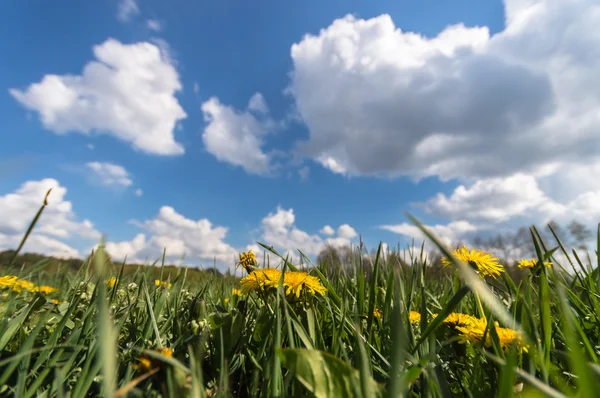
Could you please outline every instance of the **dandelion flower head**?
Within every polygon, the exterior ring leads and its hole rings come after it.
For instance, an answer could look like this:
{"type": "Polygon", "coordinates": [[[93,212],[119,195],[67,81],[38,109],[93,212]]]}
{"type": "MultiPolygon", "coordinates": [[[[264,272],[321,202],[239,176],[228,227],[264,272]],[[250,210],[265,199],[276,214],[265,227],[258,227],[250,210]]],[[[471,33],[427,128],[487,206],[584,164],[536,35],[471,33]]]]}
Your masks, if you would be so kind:
{"type": "Polygon", "coordinates": [[[373,316],[376,318],[381,319],[383,315],[381,311],[377,308],[374,308],[373,312],[373,316]]]}
{"type": "MultiPolygon", "coordinates": [[[[283,287],[287,296],[299,298],[302,293],[313,295],[317,294],[324,295],[326,288],[321,284],[319,279],[304,272],[287,271],[284,276],[283,287]]],[[[253,271],[247,276],[241,279],[240,283],[242,293],[246,294],[252,291],[264,291],[272,288],[277,289],[282,274],[279,270],[272,268],[262,268],[253,271]]]]}
{"type": "Polygon", "coordinates": [[[58,291],[58,289],[54,287],[43,285],[41,286],[39,286],[34,290],[47,295],[54,293],[58,291]]]}
{"type": "MultiPolygon", "coordinates": [[[[522,269],[525,268],[532,268],[536,265],[538,260],[534,258],[532,259],[523,259],[518,263],[518,267],[522,269]]],[[[543,263],[545,264],[544,265],[549,268],[552,267],[552,262],[548,261],[547,261],[543,263]]]]}
{"type": "Polygon", "coordinates": [[[155,285],[156,287],[163,286],[161,287],[166,288],[170,289],[172,287],[172,283],[168,283],[168,285],[166,281],[161,281],[157,279],[156,281],[155,279],[155,285]]]}
{"type": "Polygon", "coordinates": [[[420,322],[421,320],[421,314],[418,312],[414,311],[410,311],[409,315],[409,319],[411,324],[416,324],[420,322]]]}
{"type": "MultiPolygon", "coordinates": [[[[463,247],[452,252],[452,256],[458,260],[466,262],[478,272],[480,276],[484,277],[487,276],[491,276],[495,278],[505,271],[503,266],[498,263],[498,258],[493,257],[491,254],[479,250],[473,249],[470,252],[464,245],[463,247]]],[[[442,264],[445,268],[453,264],[451,260],[447,258],[442,258],[442,264]]]]}
{"type": "Polygon", "coordinates": [[[171,348],[165,347],[160,350],[160,354],[166,357],[172,358],[173,352],[171,348]]]}
{"type": "Polygon", "coordinates": [[[249,275],[241,279],[240,283],[242,292],[246,294],[252,291],[265,290],[273,287],[277,288],[281,274],[279,270],[272,268],[262,268],[251,272],[249,275]]]}
{"type": "MultiPolygon", "coordinates": [[[[481,322],[470,325],[455,327],[461,337],[460,343],[470,342],[474,344],[481,343],[485,334],[486,338],[484,346],[489,348],[492,344],[491,335],[489,329],[486,334],[486,331],[487,326],[485,322],[481,322]]],[[[524,343],[522,336],[519,332],[508,328],[503,328],[493,325],[495,329],[499,339],[500,346],[504,349],[508,348],[514,343],[516,344],[518,349],[521,349],[527,352],[527,348],[524,343]]]]}
{"type": "Polygon", "coordinates": [[[252,271],[251,267],[256,266],[257,262],[255,254],[250,250],[247,252],[243,252],[239,254],[239,262],[237,262],[245,268],[248,272],[252,271]]]}
{"type": "Polygon", "coordinates": [[[0,287],[5,288],[11,288],[14,286],[18,279],[18,277],[16,276],[6,275],[8,276],[4,276],[0,277],[0,287]]]}
{"type": "Polygon", "coordinates": [[[319,294],[323,296],[327,290],[321,283],[319,278],[310,275],[304,272],[294,272],[290,271],[285,273],[284,278],[284,285],[286,289],[286,294],[296,296],[294,297],[299,298],[301,293],[307,293],[311,295],[319,294]]]}
{"type": "MultiPolygon", "coordinates": [[[[455,327],[466,327],[474,325],[478,325],[481,323],[486,324],[487,322],[485,318],[478,318],[468,314],[460,313],[451,313],[443,320],[442,324],[446,326],[454,328],[455,327]]],[[[437,314],[433,314],[433,318],[437,318],[437,314]]]]}

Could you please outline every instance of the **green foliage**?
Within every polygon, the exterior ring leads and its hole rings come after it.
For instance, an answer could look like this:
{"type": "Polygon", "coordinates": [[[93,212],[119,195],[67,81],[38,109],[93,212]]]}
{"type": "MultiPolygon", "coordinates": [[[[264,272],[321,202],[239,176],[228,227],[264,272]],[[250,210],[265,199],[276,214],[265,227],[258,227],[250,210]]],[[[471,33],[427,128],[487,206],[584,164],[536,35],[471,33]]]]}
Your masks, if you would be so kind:
{"type": "MultiPolygon", "coordinates": [[[[382,397],[415,396],[438,397],[588,396],[600,388],[600,278],[596,260],[567,249],[556,232],[553,242],[532,227],[529,241],[539,263],[519,281],[506,274],[496,280],[483,280],[466,264],[456,261],[454,269],[441,270],[430,263],[420,247],[385,253],[381,247],[371,256],[361,251],[346,257],[343,264],[330,264],[325,256],[315,266],[304,256],[303,261],[327,289],[327,294],[295,301],[287,297],[281,286],[268,294],[254,292],[240,297],[232,291],[240,283],[233,278],[179,267],[114,265],[101,249],[73,267],[58,260],[11,253],[1,257],[7,273],[60,289],[51,295],[0,287],[0,396],[212,397],[288,397],[305,396],[382,397]],[[462,341],[456,330],[442,322],[451,313],[486,314],[488,344],[462,341]],[[503,345],[493,323],[522,332],[527,351],[503,345]],[[554,262],[552,269],[541,266],[546,259],[554,262]],[[157,286],[155,278],[167,283],[157,286]],[[411,319],[420,313],[418,323],[411,319]]],[[[428,236],[444,256],[450,253],[432,234],[428,236]]],[[[297,267],[282,258],[284,272],[297,271],[297,267]]]]}

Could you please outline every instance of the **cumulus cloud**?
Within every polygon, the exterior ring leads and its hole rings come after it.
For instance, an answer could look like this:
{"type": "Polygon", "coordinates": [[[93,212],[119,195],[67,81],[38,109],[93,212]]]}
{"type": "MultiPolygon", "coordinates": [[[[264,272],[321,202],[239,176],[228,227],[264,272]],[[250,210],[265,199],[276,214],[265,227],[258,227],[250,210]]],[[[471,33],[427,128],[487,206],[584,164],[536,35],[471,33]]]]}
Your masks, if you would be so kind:
{"type": "MultiPolygon", "coordinates": [[[[308,140],[297,143],[297,150],[334,173],[348,175],[436,177],[444,181],[455,180],[459,184],[450,194],[442,193],[416,205],[427,213],[448,220],[429,227],[447,242],[467,239],[477,233],[494,232],[532,224],[540,226],[551,220],[566,223],[575,218],[594,227],[600,217],[597,176],[600,172],[600,112],[600,94],[595,88],[599,82],[600,53],[596,50],[600,34],[594,27],[600,23],[600,4],[592,0],[565,2],[549,0],[505,0],[506,28],[492,36],[486,27],[449,26],[433,38],[403,30],[387,15],[365,20],[349,16],[338,19],[315,35],[307,35],[291,47],[293,66],[288,92],[293,95],[298,116],[309,129],[308,140]]],[[[387,230],[411,237],[424,238],[413,225],[404,224],[382,226],[387,230]]]]}
{"type": "Polygon", "coordinates": [[[539,188],[535,178],[530,175],[517,174],[504,178],[491,178],[477,181],[469,187],[460,184],[449,197],[441,193],[418,206],[428,213],[445,218],[479,220],[494,222],[502,222],[524,213],[548,204],[549,199],[543,191],[539,188]]]}
{"type": "Polygon", "coordinates": [[[294,67],[289,91],[294,96],[298,113],[309,129],[309,139],[297,145],[300,151],[334,172],[352,175],[373,175],[454,178],[490,178],[522,172],[536,175],[558,161],[574,164],[596,163],[599,158],[600,136],[596,133],[600,127],[600,95],[595,88],[599,82],[600,53],[596,51],[600,33],[595,27],[600,23],[600,4],[593,0],[562,2],[547,0],[506,0],[507,27],[501,32],[491,36],[487,27],[467,27],[462,24],[451,25],[432,38],[401,30],[387,14],[366,20],[349,16],[336,20],[316,35],[307,35],[290,49],[294,67]]]}
{"type": "Polygon", "coordinates": [[[139,14],[140,10],[135,0],[118,0],[117,19],[122,22],[126,22],[130,20],[133,16],[139,14]]]}
{"type": "Polygon", "coordinates": [[[151,262],[161,257],[165,248],[168,261],[178,261],[185,256],[184,264],[207,264],[211,266],[214,258],[223,267],[231,266],[237,252],[232,246],[225,242],[228,228],[214,225],[207,219],[192,220],[187,218],[168,206],[162,206],[156,216],[138,225],[144,230],[130,241],[106,242],[106,250],[113,258],[122,260],[127,255],[128,261],[143,262],[147,260],[151,262]]]}
{"type": "Polygon", "coordinates": [[[273,246],[283,256],[289,255],[295,261],[299,260],[298,249],[308,256],[315,256],[328,245],[335,248],[342,247],[346,247],[352,244],[352,239],[357,236],[356,232],[349,224],[344,224],[338,228],[337,235],[331,226],[327,225],[320,230],[320,233],[330,236],[324,239],[317,234],[311,234],[298,228],[295,224],[296,218],[293,208],[285,209],[278,206],[274,212],[270,212],[261,222],[260,226],[262,243],[273,246]]]}
{"type": "Polygon", "coordinates": [[[351,239],[359,235],[357,233],[349,224],[342,224],[338,229],[338,235],[342,238],[351,239]]]}
{"type": "Polygon", "coordinates": [[[25,90],[9,89],[10,94],[26,108],[37,112],[45,128],[62,135],[71,132],[86,134],[108,134],[130,144],[133,148],[147,153],[161,155],[180,155],[184,153],[184,147],[175,141],[174,130],[176,123],[187,116],[174,94],[182,89],[176,69],[158,46],[147,42],[124,44],[112,38],[92,48],[96,59],[85,66],[81,75],[45,75],[40,82],[31,84],[25,90]]]}
{"type": "Polygon", "coordinates": [[[86,163],[86,167],[92,171],[101,184],[108,186],[127,187],[133,183],[129,172],[122,166],[113,163],[105,162],[99,162],[95,161],[86,163]]]}
{"type": "Polygon", "coordinates": [[[329,225],[325,225],[319,232],[324,235],[326,235],[330,236],[335,234],[335,230],[329,225]]]}
{"type": "Polygon", "coordinates": [[[241,111],[221,103],[216,97],[212,97],[201,105],[201,109],[207,124],[202,135],[202,139],[207,151],[216,157],[219,161],[241,167],[249,173],[260,175],[269,175],[272,171],[270,154],[263,152],[264,138],[273,127],[273,121],[251,112],[258,110],[268,112],[261,93],[257,93],[251,99],[248,109],[241,111]]]}
{"type": "Polygon", "coordinates": [[[42,203],[48,190],[53,188],[48,198],[48,204],[22,250],[61,257],[80,257],[79,251],[63,241],[80,240],[96,240],[100,238],[100,234],[89,220],[78,220],[72,209],[72,203],[64,199],[68,190],[59,184],[56,180],[49,178],[37,181],[28,181],[24,183],[14,192],[0,196],[0,250],[13,249],[17,247],[42,203]]]}
{"type": "MultiPolygon", "coordinates": [[[[413,204],[431,215],[451,220],[448,225],[437,225],[431,228],[433,232],[447,237],[446,242],[470,238],[474,232],[495,234],[507,230],[514,231],[519,227],[535,225],[540,229],[552,221],[565,225],[574,220],[582,223],[591,229],[595,229],[600,219],[600,189],[584,189],[567,200],[556,200],[545,193],[534,176],[519,173],[503,178],[494,178],[478,180],[468,186],[459,184],[449,196],[440,193],[426,201],[413,204]],[[467,228],[456,228],[461,225],[467,228]]],[[[395,226],[385,226],[386,230],[414,237],[419,236],[416,227],[406,224],[395,226]]]]}

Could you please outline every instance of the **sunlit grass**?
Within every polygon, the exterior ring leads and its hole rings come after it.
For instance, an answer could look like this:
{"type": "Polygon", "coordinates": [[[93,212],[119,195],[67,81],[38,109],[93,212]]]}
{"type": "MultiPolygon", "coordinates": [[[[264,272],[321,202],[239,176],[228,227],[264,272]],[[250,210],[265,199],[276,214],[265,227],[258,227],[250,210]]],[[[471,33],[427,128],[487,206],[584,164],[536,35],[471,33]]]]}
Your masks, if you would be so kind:
{"type": "MultiPolygon", "coordinates": [[[[430,397],[595,396],[600,380],[600,277],[597,260],[571,250],[557,241],[543,241],[536,229],[531,227],[531,242],[538,259],[526,259],[529,276],[516,284],[507,273],[491,273],[496,277],[493,284],[482,270],[493,269],[470,263],[468,256],[455,255],[424,228],[429,240],[446,256],[445,265],[454,267],[454,275],[432,277],[432,270],[421,250],[412,247],[394,256],[379,248],[368,268],[361,252],[341,270],[332,270],[330,263],[313,264],[299,252],[308,268],[301,269],[280,256],[281,266],[269,271],[248,252],[239,256],[245,279],[241,281],[212,274],[190,283],[185,267],[165,278],[161,264],[124,275],[124,264],[113,264],[101,249],[91,255],[76,273],[46,272],[43,262],[27,267],[9,263],[0,279],[0,395],[23,397],[86,396],[186,397],[309,396],[326,397],[425,396],[430,397]],[[556,253],[561,253],[574,271],[568,276],[556,253]],[[404,257],[408,266],[398,263],[404,257]],[[153,277],[159,268],[161,278],[153,277]]],[[[492,261],[483,254],[477,254],[479,260],[492,261]]]]}

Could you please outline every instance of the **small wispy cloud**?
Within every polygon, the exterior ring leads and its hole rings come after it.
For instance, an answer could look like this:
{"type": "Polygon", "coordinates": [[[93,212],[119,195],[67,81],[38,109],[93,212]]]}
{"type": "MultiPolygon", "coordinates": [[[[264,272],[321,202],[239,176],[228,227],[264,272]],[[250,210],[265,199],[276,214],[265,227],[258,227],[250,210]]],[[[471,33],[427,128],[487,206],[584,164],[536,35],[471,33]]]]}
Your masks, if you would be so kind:
{"type": "Polygon", "coordinates": [[[118,3],[117,19],[122,22],[128,22],[132,16],[139,14],[140,10],[135,0],[119,0],[118,3]]]}
{"type": "Polygon", "coordinates": [[[95,162],[86,162],[86,167],[91,170],[98,179],[101,184],[108,186],[127,187],[131,186],[133,182],[129,173],[124,167],[116,164],[105,162],[95,162]]]}
{"type": "Polygon", "coordinates": [[[154,19],[151,19],[147,20],[147,25],[148,29],[158,32],[162,30],[162,26],[160,22],[158,20],[154,19]]]}

